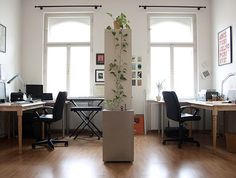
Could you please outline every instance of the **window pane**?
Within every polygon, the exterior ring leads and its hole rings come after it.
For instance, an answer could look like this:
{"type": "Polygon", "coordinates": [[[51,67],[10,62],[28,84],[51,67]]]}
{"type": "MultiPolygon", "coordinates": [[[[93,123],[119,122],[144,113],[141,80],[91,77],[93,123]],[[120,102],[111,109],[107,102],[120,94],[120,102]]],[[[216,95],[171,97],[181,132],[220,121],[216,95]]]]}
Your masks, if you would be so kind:
{"type": "Polygon", "coordinates": [[[90,94],[90,47],[71,47],[71,52],[70,71],[70,80],[69,94],[72,96],[89,96],[90,94]]]}
{"type": "Polygon", "coordinates": [[[151,47],[151,92],[150,96],[151,98],[155,98],[158,94],[158,92],[156,84],[158,82],[160,82],[164,80],[164,83],[165,89],[169,89],[170,87],[170,48],[168,47],[151,47]]]}
{"type": "Polygon", "coordinates": [[[193,42],[193,35],[192,18],[190,17],[162,17],[158,16],[160,17],[150,17],[150,37],[151,42],[193,42]]]}
{"type": "Polygon", "coordinates": [[[194,67],[193,48],[191,47],[175,47],[174,50],[174,89],[177,93],[180,98],[193,98],[194,96],[194,67]]]}
{"type": "Polygon", "coordinates": [[[48,20],[48,42],[90,42],[90,17],[88,16],[71,17],[67,16],[69,17],[49,17],[48,20]]]}
{"type": "Polygon", "coordinates": [[[66,47],[48,47],[47,66],[47,92],[51,92],[55,94],[55,95],[60,91],[66,91],[66,74],[67,68],[65,67],[67,64],[66,59],[67,55],[66,51],[66,47]]]}

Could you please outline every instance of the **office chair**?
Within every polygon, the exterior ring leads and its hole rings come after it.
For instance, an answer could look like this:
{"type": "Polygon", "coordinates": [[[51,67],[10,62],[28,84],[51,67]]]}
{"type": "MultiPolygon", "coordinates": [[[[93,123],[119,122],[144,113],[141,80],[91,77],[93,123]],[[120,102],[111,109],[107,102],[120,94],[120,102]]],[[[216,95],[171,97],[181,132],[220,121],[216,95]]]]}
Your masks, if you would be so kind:
{"type": "MultiPolygon", "coordinates": [[[[181,145],[185,142],[195,143],[198,147],[200,146],[199,142],[194,140],[192,137],[188,137],[188,131],[184,126],[184,122],[189,121],[198,121],[202,118],[198,115],[199,109],[193,107],[187,106],[180,106],[180,104],[177,96],[175,92],[173,91],[164,91],[162,92],[166,107],[167,117],[170,119],[175,121],[179,123],[179,127],[177,128],[177,132],[174,137],[172,133],[172,136],[173,138],[164,139],[162,143],[163,143],[164,146],[168,141],[174,141],[178,142],[178,148],[181,148],[181,145]],[[194,110],[193,114],[185,113],[184,111],[187,109],[194,110]]],[[[167,133],[170,132],[174,132],[170,130],[172,129],[166,129],[165,131],[167,136],[169,135],[167,134],[171,135],[171,133],[167,133]]]]}
{"type": "Polygon", "coordinates": [[[41,145],[47,145],[49,150],[54,150],[54,144],[59,143],[64,143],[65,146],[68,146],[68,141],[62,140],[56,140],[51,138],[51,131],[50,127],[51,123],[55,122],[62,119],[63,115],[63,110],[64,106],[67,96],[67,92],[59,92],[55,102],[54,107],[50,107],[46,106],[43,108],[44,113],[40,115],[36,112],[35,111],[36,116],[34,118],[35,122],[36,121],[44,122],[48,127],[47,128],[47,139],[45,140],[39,141],[35,143],[32,144],[32,148],[35,149],[36,146],[41,145]],[[48,113],[47,109],[52,109],[52,113],[48,113]]]}

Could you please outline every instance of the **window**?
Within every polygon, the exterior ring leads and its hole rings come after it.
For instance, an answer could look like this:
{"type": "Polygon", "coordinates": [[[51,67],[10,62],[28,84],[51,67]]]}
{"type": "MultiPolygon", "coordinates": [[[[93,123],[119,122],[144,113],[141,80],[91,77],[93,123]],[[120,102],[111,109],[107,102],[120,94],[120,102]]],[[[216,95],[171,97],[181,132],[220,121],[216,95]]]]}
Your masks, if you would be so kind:
{"type": "Polygon", "coordinates": [[[149,16],[150,42],[150,98],[156,98],[158,91],[155,83],[164,81],[164,90],[175,90],[180,98],[194,98],[195,92],[196,71],[195,48],[195,20],[194,16],[188,15],[175,15],[153,14],[149,16]]]}
{"type": "Polygon", "coordinates": [[[44,72],[44,85],[47,92],[51,92],[55,95],[60,91],[68,91],[68,96],[89,96],[91,92],[90,89],[90,68],[91,40],[91,18],[92,18],[90,14],[45,14],[45,49],[44,72]]]}

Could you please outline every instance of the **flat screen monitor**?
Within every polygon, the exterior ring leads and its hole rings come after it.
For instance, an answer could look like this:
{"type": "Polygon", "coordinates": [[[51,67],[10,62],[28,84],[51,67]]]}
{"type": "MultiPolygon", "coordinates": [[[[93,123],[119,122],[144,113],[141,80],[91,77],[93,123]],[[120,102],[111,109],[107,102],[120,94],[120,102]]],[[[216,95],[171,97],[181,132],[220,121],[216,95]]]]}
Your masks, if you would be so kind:
{"type": "Polygon", "coordinates": [[[32,99],[42,99],[43,93],[43,85],[39,84],[27,84],[26,87],[26,92],[27,96],[30,95],[31,95],[32,99]]]}
{"type": "Polygon", "coordinates": [[[0,102],[5,102],[6,100],[6,86],[5,82],[1,81],[0,82],[0,102]]]}

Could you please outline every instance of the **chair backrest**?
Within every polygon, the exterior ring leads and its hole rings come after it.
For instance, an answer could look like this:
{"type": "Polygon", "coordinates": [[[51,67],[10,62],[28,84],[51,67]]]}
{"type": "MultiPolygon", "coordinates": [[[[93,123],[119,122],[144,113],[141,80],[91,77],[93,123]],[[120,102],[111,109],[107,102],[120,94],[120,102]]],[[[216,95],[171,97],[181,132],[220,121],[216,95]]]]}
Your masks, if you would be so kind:
{"type": "Polygon", "coordinates": [[[181,116],[180,104],[177,96],[175,92],[173,91],[164,91],[162,92],[163,96],[166,106],[167,116],[168,118],[173,120],[178,121],[180,120],[181,116]]]}
{"type": "Polygon", "coordinates": [[[56,99],[53,109],[53,121],[61,120],[63,116],[63,110],[65,102],[67,98],[67,92],[59,92],[56,99]]]}

